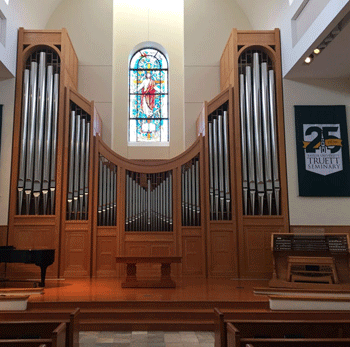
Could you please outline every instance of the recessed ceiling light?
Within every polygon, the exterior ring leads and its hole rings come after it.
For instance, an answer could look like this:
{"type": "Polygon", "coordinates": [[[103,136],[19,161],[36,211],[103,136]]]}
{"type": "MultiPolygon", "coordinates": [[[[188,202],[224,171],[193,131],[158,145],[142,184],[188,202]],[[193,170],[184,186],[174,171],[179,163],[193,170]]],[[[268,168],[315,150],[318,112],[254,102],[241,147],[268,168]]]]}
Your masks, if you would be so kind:
{"type": "Polygon", "coordinates": [[[311,55],[307,57],[304,61],[306,64],[310,64],[312,61],[312,55],[311,55]]]}
{"type": "Polygon", "coordinates": [[[315,50],[314,48],[314,52],[313,50],[314,54],[316,54],[316,55],[320,53],[322,51],[318,48],[316,48],[315,50]]]}

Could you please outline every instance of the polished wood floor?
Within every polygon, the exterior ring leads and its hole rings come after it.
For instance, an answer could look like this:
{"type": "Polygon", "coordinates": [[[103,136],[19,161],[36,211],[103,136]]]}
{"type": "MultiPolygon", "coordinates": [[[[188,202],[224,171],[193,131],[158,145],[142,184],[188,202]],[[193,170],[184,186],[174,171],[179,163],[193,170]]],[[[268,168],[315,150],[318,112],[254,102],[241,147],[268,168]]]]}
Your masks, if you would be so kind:
{"type": "Polygon", "coordinates": [[[350,312],[328,311],[270,311],[268,295],[254,295],[254,288],[263,288],[268,286],[268,280],[205,279],[193,278],[176,279],[177,288],[122,288],[121,284],[124,279],[111,278],[75,279],[56,280],[48,279],[43,294],[32,294],[29,299],[27,311],[0,312],[0,319],[15,320],[31,319],[40,320],[65,317],[77,307],[81,309],[80,327],[82,331],[140,331],[214,331],[214,308],[216,307],[223,311],[228,319],[286,319],[290,320],[301,319],[350,319],[350,312]]]}
{"type": "Polygon", "coordinates": [[[219,279],[201,279],[191,278],[177,279],[176,282],[177,287],[173,289],[169,288],[121,288],[122,280],[114,278],[110,279],[102,278],[94,279],[77,279],[53,280],[47,280],[43,295],[32,295],[29,300],[31,303],[46,302],[121,302],[135,301],[185,302],[197,303],[202,302],[229,302],[236,303],[251,302],[255,303],[268,302],[267,296],[254,295],[253,288],[258,287],[267,287],[268,280],[241,280],[219,279]]]}
{"type": "Polygon", "coordinates": [[[268,297],[254,294],[253,287],[266,287],[268,281],[250,281],[244,280],[191,278],[175,279],[177,288],[122,288],[121,284],[125,279],[109,278],[93,279],[76,279],[54,280],[48,279],[43,294],[32,294],[29,299],[27,311],[23,312],[11,312],[6,314],[6,319],[47,319],[64,317],[78,307],[81,309],[80,328],[84,331],[101,331],[105,330],[124,331],[146,330],[151,331],[214,331],[214,306],[224,310],[247,310],[251,312],[268,309],[268,297]]]}

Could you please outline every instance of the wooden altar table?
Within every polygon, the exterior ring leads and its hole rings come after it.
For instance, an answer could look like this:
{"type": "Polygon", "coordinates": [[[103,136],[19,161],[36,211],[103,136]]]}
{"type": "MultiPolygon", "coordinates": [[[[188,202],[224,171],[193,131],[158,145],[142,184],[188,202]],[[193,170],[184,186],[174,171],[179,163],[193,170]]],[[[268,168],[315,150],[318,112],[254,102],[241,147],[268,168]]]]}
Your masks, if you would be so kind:
{"type": "Polygon", "coordinates": [[[127,272],[126,281],[121,284],[122,288],[175,288],[176,284],[171,278],[171,263],[181,263],[183,257],[175,256],[162,257],[154,256],[119,256],[115,258],[117,263],[127,263],[127,272]],[[161,275],[160,280],[138,280],[136,274],[136,269],[139,263],[161,263],[161,275]]]}

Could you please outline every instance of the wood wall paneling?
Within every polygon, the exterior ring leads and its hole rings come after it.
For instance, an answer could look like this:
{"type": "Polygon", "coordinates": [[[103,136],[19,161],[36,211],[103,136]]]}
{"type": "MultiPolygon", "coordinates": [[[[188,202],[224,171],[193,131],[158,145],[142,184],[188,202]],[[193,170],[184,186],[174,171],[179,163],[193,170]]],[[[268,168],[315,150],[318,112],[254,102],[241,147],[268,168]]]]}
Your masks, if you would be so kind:
{"type": "Polygon", "coordinates": [[[97,252],[98,256],[97,263],[97,277],[117,277],[115,258],[116,254],[116,236],[104,236],[100,235],[97,239],[97,252]]]}
{"type": "Polygon", "coordinates": [[[202,253],[202,240],[200,236],[183,236],[182,252],[183,256],[182,263],[182,276],[196,276],[205,277],[205,264],[203,261],[204,257],[202,253]]]}
{"type": "Polygon", "coordinates": [[[236,251],[233,240],[233,234],[231,231],[223,230],[212,230],[210,233],[210,270],[210,277],[221,277],[234,276],[235,271],[236,267],[234,263],[234,255],[236,251]]]}
{"type": "Polygon", "coordinates": [[[90,238],[87,230],[74,230],[66,232],[65,238],[65,250],[64,273],[64,277],[88,277],[90,273],[90,253],[89,255],[90,244],[89,246],[90,238]]]}
{"type": "Polygon", "coordinates": [[[261,226],[246,226],[244,229],[244,234],[240,239],[240,274],[242,278],[271,278],[273,269],[273,260],[271,246],[271,234],[276,233],[283,232],[283,227],[268,227],[268,228],[261,226]]]}

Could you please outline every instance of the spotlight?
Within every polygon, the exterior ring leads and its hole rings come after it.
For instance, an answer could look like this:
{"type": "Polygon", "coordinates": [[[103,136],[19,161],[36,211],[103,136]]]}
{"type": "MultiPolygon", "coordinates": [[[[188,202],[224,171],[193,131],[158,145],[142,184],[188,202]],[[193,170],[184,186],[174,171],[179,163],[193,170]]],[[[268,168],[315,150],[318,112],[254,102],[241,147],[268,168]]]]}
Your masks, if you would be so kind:
{"type": "Polygon", "coordinates": [[[322,51],[318,48],[317,48],[315,49],[314,49],[313,53],[317,55],[322,51]]]}
{"type": "Polygon", "coordinates": [[[310,64],[312,61],[313,56],[311,55],[307,57],[304,61],[306,64],[310,64]]]}

